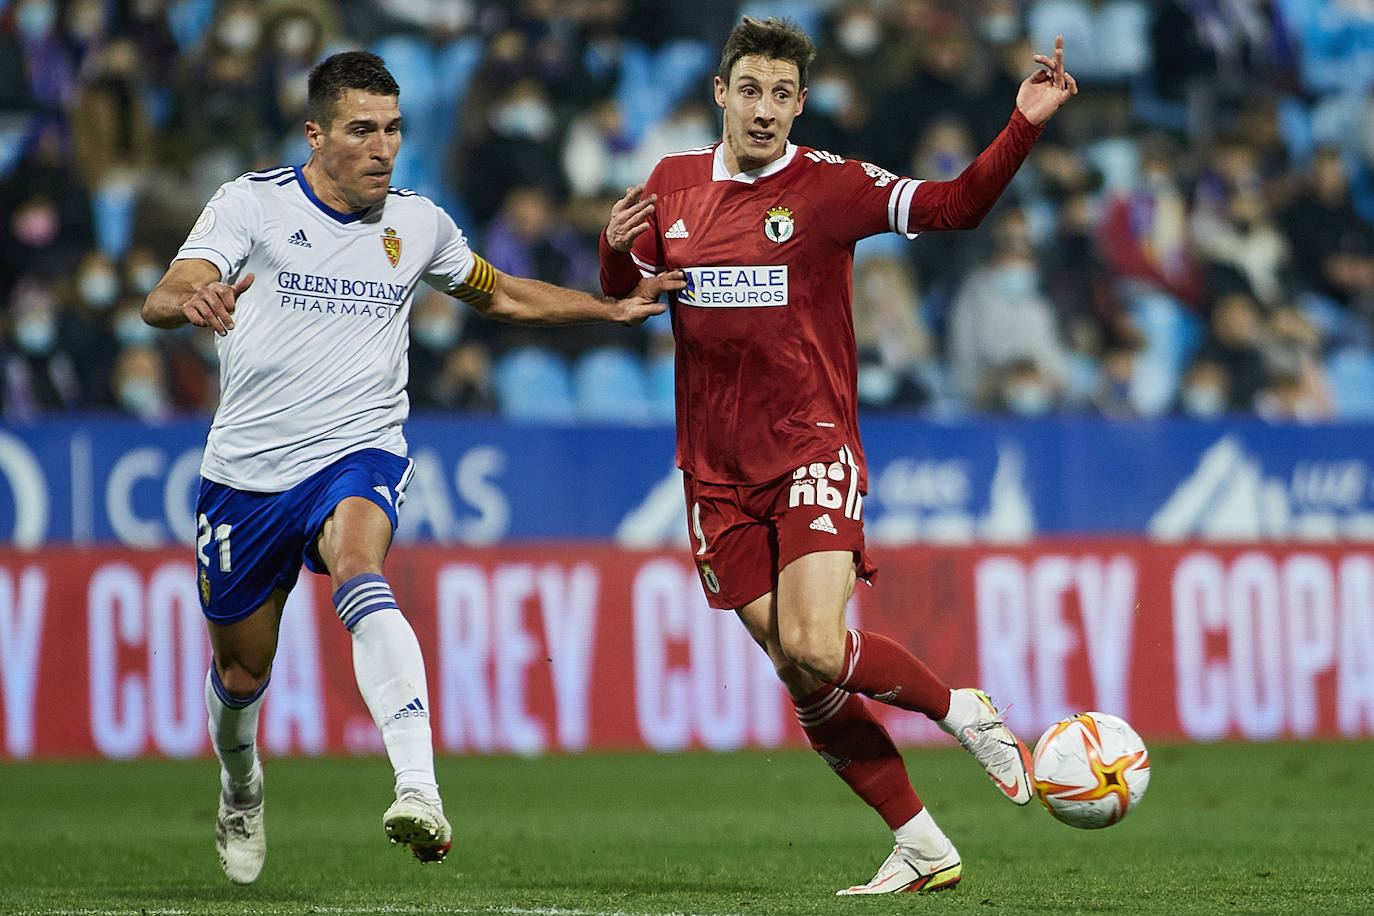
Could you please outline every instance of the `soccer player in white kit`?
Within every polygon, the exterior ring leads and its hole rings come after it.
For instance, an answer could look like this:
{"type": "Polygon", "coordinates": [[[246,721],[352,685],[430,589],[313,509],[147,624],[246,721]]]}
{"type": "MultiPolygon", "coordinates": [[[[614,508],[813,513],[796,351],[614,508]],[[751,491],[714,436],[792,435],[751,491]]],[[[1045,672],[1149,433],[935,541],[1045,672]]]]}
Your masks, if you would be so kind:
{"type": "Polygon", "coordinates": [[[212,743],[222,768],[216,835],[221,864],[230,881],[246,885],[257,878],[266,856],[262,768],[256,745],[259,707],[270,676],[283,606],[302,565],[330,577],[336,611],[351,634],[356,681],[381,733],[395,772],[396,800],[383,815],[384,830],[393,843],[408,844],[421,861],[442,861],[452,843],[434,773],[426,678],[420,647],[382,571],[411,469],[405,442],[408,318],[414,291],[420,279],[460,299],[485,316],[518,323],[556,324],[608,319],[632,325],[662,311],[658,295],[684,285],[677,273],[652,278],[625,299],[605,299],[502,273],[471,251],[454,221],[430,200],[389,184],[401,137],[399,88],[379,57],[357,51],[332,55],[310,73],[307,136],[312,154],[304,166],[249,173],[221,186],[204,209],[164,277],[146,299],[142,317],[156,327],[202,326],[216,331],[222,390],[202,461],[196,540],[199,589],[213,651],[205,692],[212,743]]]}

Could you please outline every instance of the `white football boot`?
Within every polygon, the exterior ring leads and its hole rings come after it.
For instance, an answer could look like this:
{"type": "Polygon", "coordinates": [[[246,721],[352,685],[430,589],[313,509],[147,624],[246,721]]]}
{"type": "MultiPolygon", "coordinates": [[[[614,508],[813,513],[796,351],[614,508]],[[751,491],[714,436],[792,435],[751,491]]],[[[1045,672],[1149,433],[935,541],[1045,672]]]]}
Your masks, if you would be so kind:
{"type": "Polygon", "coordinates": [[[869,882],[837,891],[837,895],[866,895],[911,892],[931,892],[952,888],[961,880],[962,868],[958,852],[951,842],[946,853],[936,858],[927,858],[911,848],[897,845],[869,882]]]}
{"type": "Polygon", "coordinates": [[[436,798],[428,798],[415,791],[403,791],[387,810],[383,820],[384,828],[393,845],[408,844],[416,858],[423,862],[442,862],[451,848],[451,827],[444,815],[441,801],[436,798]]]}
{"type": "Polygon", "coordinates": [[[258,878],[265,860],[266,848],[262,772],[260,768],[256,774],[256,802],[247,805],[237,804],[221,790],[216,825],[216,844],[221,868],[232,883],[243,885],[250,884],[258,878]]]}
{"type": "Polygon", "coordinates": [[[978,712],[971,722],[951,723],[949,717],[939,722],[940,727],[956,737],[958,741],[984,768],[993,782],[1009,800],[1018,805],[1026,805],[1033,796],[1033,781],[1031,777],[1031,753],[1004,723],[1003,717],[988,696],[976,688],[961,688],[953,692],[972,699],[978,712]]]}

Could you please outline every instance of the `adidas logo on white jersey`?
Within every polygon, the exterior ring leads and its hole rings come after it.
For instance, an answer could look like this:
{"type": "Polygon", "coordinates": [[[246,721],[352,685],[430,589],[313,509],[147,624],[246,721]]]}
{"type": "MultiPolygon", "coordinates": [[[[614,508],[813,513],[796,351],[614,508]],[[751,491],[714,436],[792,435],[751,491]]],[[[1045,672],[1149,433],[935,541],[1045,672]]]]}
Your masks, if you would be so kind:
{"type": "Polygon", "coordinates": [[[838,533],[828,513],[824,513],[813,521],[809,527],[813,530],[821,531],[833,534],[838,533]]]}
{"type": "Polygon", "coordinates": [[[288,238],[289,243],[303,247],[308,248],[312,247],[303,230],[298,228],[296,232],[288,238]]]}
{"type": "Polygon", "coordinates": [[[689,237],[689,233],[684,224],[683,220],[679,217],[664,234],[664,237],[668,239],[684,239],[689,237]]]}

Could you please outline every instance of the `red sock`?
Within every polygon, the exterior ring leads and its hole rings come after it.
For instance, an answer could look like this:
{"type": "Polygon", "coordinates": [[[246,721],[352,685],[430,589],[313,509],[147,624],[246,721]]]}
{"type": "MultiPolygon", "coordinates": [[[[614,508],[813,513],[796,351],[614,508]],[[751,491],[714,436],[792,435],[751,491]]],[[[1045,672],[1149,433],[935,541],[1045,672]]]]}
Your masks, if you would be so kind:
{"type": "Polygon", "coordinates": [[[851,629],[847,631],[844,670],[834,685],[844,690],[862,694],[884,703],[907,710],[921,712],[933,720],[943,719],[949,712],[950,688],[913,654],[893,640],[879,633],[851,629]]]}
{"type": "Polygon", "coordinates": [[[922,810],[923,805],[912,787],[902,758],[885,729],[873,716],[860,696],[829,685],[825,685],[803,699],[793,701],[797,715],[811,745],[835,772],[857,795],[878,812],[891,829],[896,830],[922,810]]]}

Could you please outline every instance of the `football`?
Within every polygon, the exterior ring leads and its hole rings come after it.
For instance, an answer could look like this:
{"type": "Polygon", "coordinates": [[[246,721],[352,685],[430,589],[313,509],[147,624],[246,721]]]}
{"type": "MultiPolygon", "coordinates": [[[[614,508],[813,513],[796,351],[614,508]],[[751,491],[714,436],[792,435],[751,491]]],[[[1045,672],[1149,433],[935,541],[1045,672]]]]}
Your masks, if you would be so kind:
{"type": "Polygon", "coordinates": [[[1117,823],[1139,803],[1149,784],[1150,766],[1146,746],[1131,726],[1119,716],[1098,712],[1084,712],[1060,720],[1046,730],[1035,745],[1032,764],[1036,795],[1055,818],[1073,827],[1087,829],[1101,828],[1117,823]]]}

